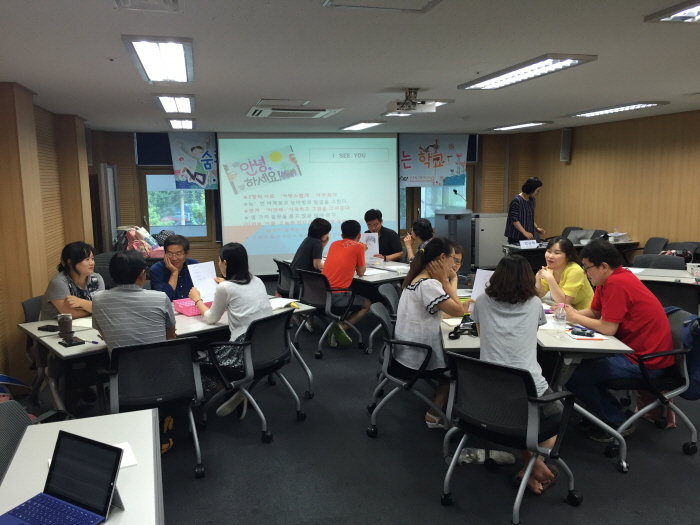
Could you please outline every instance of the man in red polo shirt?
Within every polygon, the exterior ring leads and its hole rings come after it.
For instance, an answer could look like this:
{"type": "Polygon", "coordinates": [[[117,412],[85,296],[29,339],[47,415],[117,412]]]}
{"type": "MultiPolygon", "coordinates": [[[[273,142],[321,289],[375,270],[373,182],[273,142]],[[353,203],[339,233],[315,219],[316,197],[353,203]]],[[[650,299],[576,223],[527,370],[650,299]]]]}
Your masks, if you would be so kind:
{"type": "MultiPolygon", "coordinates": [[[[583,361],[566,384],[567,389],[572,392],[595,414],[613,428],[619,427],[625,420],[622,406],[604,385],[610,379],[631,377],[640,378],[641,374],[637,357],[673,349],[670,326],[663,308],[658,300],[635,275],[621,266],[621,256],[613,245],[603,240],[595,240],[586,245],[580,253],[585,271],[592,285],[596,287],[593,300],[589,309],[577,311],[567,305],[567,321],[592,329],[604,335],[615,336],[635,351],[631,354],[583,361]]],[[[664,356],[645,362],[652,378],[660,376],[664,369],[674,364],[674,356],[664,356]]],[[[590,438],[602,442],[612,441],[612,437],[597,427],[592,427],[589,433],[590,438]]],[[[633,425],[622,433],[626,435],[634,431],[633,425]]]]}
{"type": "MultiPolygon", "coordinates": [[[[322,273],[327,277],[331,288],[349,288],[356,272],[358,276],[362,277],[366,271],[365,256],[366,246],[359,242],[361,235],[361,227],[358,221],[352,220],[341,223],[341,231],[342,239],[334,242],[330,246],[323,268],[322,273]]],[[[347,319],[347,323],[356,324],[369,310],[371,302],[363,297],[355,295],[353,303],[350,307],[353,312],[347,319]]],[[[343,345],[348,345],[353,342],[340,324],[335,322],[328,335],[328,344],[334,348],[339,343],[343,345]]],[[[347,308],[351,298],[351,292],[333,292],[332,297],[332,311],[340,315],[347,308]]]]}

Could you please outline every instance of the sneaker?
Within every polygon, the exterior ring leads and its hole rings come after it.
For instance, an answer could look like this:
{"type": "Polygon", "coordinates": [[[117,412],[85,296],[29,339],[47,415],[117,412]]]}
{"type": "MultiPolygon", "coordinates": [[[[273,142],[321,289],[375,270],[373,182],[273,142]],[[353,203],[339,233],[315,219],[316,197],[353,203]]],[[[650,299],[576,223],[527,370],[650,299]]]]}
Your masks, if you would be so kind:
{"type": "Polygon", "coordinates": [[[352,344],[352,340],[345,331],[338,323],[334,323],[331,329],[331,331],[335,337],[335,340],[342,346],[347,346],[352,344]]]}
{"type": "Polygon", "coordinates": [[[238,405],[246,399],[244,394],[239,390],[236,393],[218,407],[216,411],[217,416],[222,417],[229,415],[232,412],[238,407],[238,405]]]}
{"type": "MultiPolygon", "coordinates": [[[[486,460],[486,451],[483,449],[476,449],[467,447],[462,450],[458,459],[458,464],[483,464],[486,460]]],[[[515,459],[514,455],[504,451],[490,450],[488,456],[491,459],[498,465],[510,465],[515,463],[515,459]]]]}
{"type": "MultiPolygon", "coordinates": [[[[613,436],[607,433],[607,432],[596,426],[593,426],[588,432],[588,437],[593,440],[599,442],[604,443],[608,443],[614,440],[613,436]]],[[[629,435],[635,431],[636,427],[632,425],[620,433],[624,437],[629,435]]]]}
{"type": "Polygon", "coordinates": [[[335,336],[333,332],[333,329],[331,329],[328,334],[327,341],[329,346],[334,348],[338,346],[338,344],[335,336]]]}
{"type": "Polygon", "coordinates": [[[309,319],[305,321],[304,324],[305,327],[308,332],[312,333],[314,332],[314,328],[313,321],[310,319],[309,319]]]}

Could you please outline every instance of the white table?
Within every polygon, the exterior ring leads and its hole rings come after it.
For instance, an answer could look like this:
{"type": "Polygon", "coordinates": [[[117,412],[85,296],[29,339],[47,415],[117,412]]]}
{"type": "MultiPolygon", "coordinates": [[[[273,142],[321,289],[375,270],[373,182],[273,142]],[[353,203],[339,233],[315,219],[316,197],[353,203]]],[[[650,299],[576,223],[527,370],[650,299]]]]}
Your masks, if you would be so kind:
{"type": "Polygon", "coordinates": [[[685,270],[676,270],[649,268],[634,268],[634,273],[659,300],[664,307],[671,306],[677,306],[691,313],[700,313],[700,286],[693,276],[685,270]]]}
{"type": "MultiPolygon", "coordinates": [[[[52,332],[39,330],[38,328],[49,325],[50,326],[58,326],[57,320],[47,320],[45,321],[40,321],[25,323],[18,325],[20,329],[33,339],[43,338],[49,336],[57,334],[57,332],[52,332]]],[[[83,331],[91,327],[91,321],[91,317],[81,319],[86,319],[89,321],[90,325],[86,324],[85,322],[81,323],[77,323],[77,318],[73,323],[73,331],[76,332],[83,331]]]]}
{"type": "Polygon", "coordinates": [[[129,443],[136,459],[136,465],[120,469],[116,484],[125,509],[111,508],[107,522],[111,525],[130,524],[148,525],[164,523],[164,513],[158,421],[158,410],[139,411],[31,426],[26,431],[0,488],[0,515],[34,496],[43,490],[48,472],[48,461],[52,456],[59,430],[63,430],[109,444],[129,443]]]}

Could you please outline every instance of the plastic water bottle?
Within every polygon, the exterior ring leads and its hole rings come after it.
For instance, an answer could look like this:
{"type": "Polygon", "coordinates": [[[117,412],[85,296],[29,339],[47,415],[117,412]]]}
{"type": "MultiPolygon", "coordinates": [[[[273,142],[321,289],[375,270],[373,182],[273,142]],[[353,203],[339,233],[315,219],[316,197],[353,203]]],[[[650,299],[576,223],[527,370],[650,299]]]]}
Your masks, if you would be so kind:
{"type": "Polygon", "coordinates": [[[618,226],[615,226],[614,229],[613,238],[612,242],[618,242],[619,237],[619,233],[618,226]]]}
{"type": "Polygon", "coordinates": [[[554,323],[557,333],[562,334],[565,332],[566,326],[566,312],[564,303],[558,303],[554,312],[554,323]]]}

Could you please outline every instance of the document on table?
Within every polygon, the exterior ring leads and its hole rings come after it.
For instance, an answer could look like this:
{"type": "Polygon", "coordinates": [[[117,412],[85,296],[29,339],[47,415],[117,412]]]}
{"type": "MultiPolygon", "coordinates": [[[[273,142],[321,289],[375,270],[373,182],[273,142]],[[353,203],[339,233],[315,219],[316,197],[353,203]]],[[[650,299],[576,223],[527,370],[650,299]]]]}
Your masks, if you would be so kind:
{"type": "Polygon", "coordinates": [[[288,306],[296,300],[291,299],[279,297],[275,297],[270,299],[270,305],[273,310],[284,308],[288,306]]]}
{"type": "Polygon", "coordinates": [[[637,274],[642,272],[643,270],[644,272],[644,268],[629,267],[625,267],[625,268],[634,274],[637,274]]]}
{"type": "Polygon", "coordinates": [[[365,252],[365,260],[368,261],[373,260],[379,260],[373,256],[379,254],[378,237],[378,233],[362,233],[361,235],[360,242],[365,244],[367,246],[367,250],[365,252]]]}
{"type": "Polygon", "coordinates": [[[215,266],[213,261],[208,262],[188,265],[188,269],[193,282],[194,287],[198,289],[204,302],[209,302],[213,301],[217,284],[214,279],[216,276],[215,266]]]}
{"type": "MultiPolygon", "coordinates": [[[[493,275],[494,271],[479,269],[477,269],[475,277],[471,295],[471,299],[477,299],[480,295],[484,293],[486,285],[487,285],[490,278],[493,275]]],[[[473,305],[470,305],[469,312],[473,311],[473,305]]]]}
{"type": "Polygon", "coordinates": [[[365,276],[377,275],[381,274],[386,273],[386,271],[381,269],[371,268],[366,268],[364,275],[365,276]]]}
{"type": "Polygon", "coordinates": [[[88,328],[92,328],[92,318],[93,317],[90,316],[81,318],[75,319],[73,319],[72,322],[73,326],[76,326],[88,328]]]}

